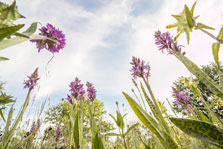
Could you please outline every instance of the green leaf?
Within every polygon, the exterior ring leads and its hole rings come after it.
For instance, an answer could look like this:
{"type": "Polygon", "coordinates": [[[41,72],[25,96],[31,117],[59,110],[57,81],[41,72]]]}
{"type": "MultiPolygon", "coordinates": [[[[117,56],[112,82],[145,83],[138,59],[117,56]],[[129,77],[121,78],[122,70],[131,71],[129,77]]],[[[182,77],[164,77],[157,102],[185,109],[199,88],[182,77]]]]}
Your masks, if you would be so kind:
{"type": "Polygon", "coordinates": [[[1,7],[0,11],[1,15],[0,16],[0,24],[11,25],[13,25],[12,21],[13,21],[19,18],[24,18],[24,16],[23,16],[19,13],[17,9],[16,3],[14,0],[11,5],[9,5],[2,3],[0,5],[0,9],[1,7]]]}
{"type": "Polygon", "coordinates": [[[217,65],[219,70],[221,69],[219,61],[219,56],[220,44],[218,41],[217,43],[213,43],[212,46],[212,50],[214,58],[215,61],[217,65]]]}
{"type": "Polygon", "coordinates": [[[187,42],[189,46],[190,38],[190,33],[188,32],[190,32],[188,28],[185,28],[184,30],[186,34],[187,42]]]}
{"type": "Polygon", "coordinates": [[[129,132],[139,125],[139,123],[135,123],[137,124],[134,124],[130,127],[129,127],[124,135],[125,136],[127,136],[129,132]]]}
{"type": "Polygon", "coordinates": [[[117,123],[118,127],[122,129],[123,130],[125,126],[123,118],[119,111],[116,111],[117,117],[117,123]]]}
{"type": "Polygon", "coordinates": [[[193,28],[195,24],[194,20],[193,19],[192,15],[187,5],[186,4],[184,8],[186,9],[184,9],[185,11],[187,23],[190,28],[193,28]]]}
{"type": "Polygon", "coordinates": [[[115,122],[117,124],[116,118],[111,114],[108,115],[111,116],[111,117],[115,122]]]}
{"type": "MultiPolygon", "coordinates": [[[[20,121],[21,121],[24,114],[28,106],[30,99],[31,91],[33,90],[29,90],[27,94],[26,98],[22,107],[21,108],[20,112],[17,114],[16,118],[13,123],[9,132],[8,136],[7,136],[9,140],[11,139],[14,134],[15,131],[20,121]]],[[[36,69],[37,70],[33,71],[37,73],[38,69],[37,67],[36,69]]]]}
{"type": "Polygon", "coordinates": [[[192,7],[190,13],[191,11],[192,18],[194,14],[194,10],[197,2],[196,0],[192,7]]]}
{"type": "Polygon", "coordinates": [[[141,88],[145,98],[149,106],[151,111],[152,111],[153,116],[159,121],[161,119],[157,116],[159,115],[154,104],[147,94],[141,82],[140,81],[141,88]]]}
{"type": "Polygon", "coordinates": [[[2,139],[2,144],[1,144],[4,149],[5,146],[7,142],[8,144],[8,141],[9,137],[8,139],[9,133],[9,128],[11,124],[13,113],[13,105],[12,105],[8,114],[7,122],[6,123],[4,133],[2,139]]]}
{"type": "Polygon", "coordinates": [[[175,54],[174,54],[178,59],[179,60],[183,63],[188,70],[193,74],[202,82],[206,85],[209,90],[215,94],[220,97],[223,97],[223,91],[219,85],[205,73],[195,64],[186,57],[179,52],[175,52],[175,54]]]}
{"type": "MultiPolygon", "coordinates": [[[[158,130],[159,125],[154,119],[143,110],[144,109],[140,107],[134,99],[132,99],[129,95],[124,92],[122,92],[125,97],[130,105],[132,109],[141,122],[153,133],[154,133],[165,148],[172,148],[171,144],[168,144],[170,143],[165,141],[167,140],[165,140],[160,132],[159,128],[158,130]]],[[[175,148],[179,148],[178,146],[175,148]]]]}
{"type": "Polygon", "coordinates": [[[151,145],[149,141],[147,145],[142,139],[143,146],[144,144],[145,149],[153,149],[150,147],[151,145]]]}
{"type": "Polygon", "coordinates": [[[0,61],[4,61],[9,60],[8,58],[4,57],[0,57],[0,61]]]}
{"type": "Polygon", "coordinates": [[[171,121],[184,132],[191,136],[195,137],[196,138],[201,139],[203,140],[219,146],[223,147],[223,129],[214,125],[210,123],[201,121],[188,119],[176,118],[170,118],[171,121]]]}
{"type": "Polygon", "coordinates": [[[177,144],[171,136],[165,132],[163,132],[166,143],[167,141],[171,149],[179,149],[178,145],[177,144]]]}
{"type": "Polygon", "coordinates": [[[98,130],[95,119],[90,108],[90,104],[89,107],[89,111],[90,119],[91,131],[93,136],[95,136],[98,131],[98,130]]]}
{"type": "Polygon", "coordinates": [[[98,132],[97,132],[93,139],[92,149],[104,149],[104,147],[102,139],[98,132]]]}
{"type": "Polygon", "coordinates": [[[200,23],[197,23],[197,25],[199,28],[203,28],[208,29],[215,30],[215,28],[213,28],[204,24],[200,23]]]}
{"type": "Polygon", "coordinates": [[[5,121],[5,119],[1,108],[0,111],[0,115],[4,121],[5,121]]]}
{"type": "Polygon", "coordinates": [[[14,97],[6,95],[6,93],[3,93],[1,90],[0,101],[0,105],[4,105],[12,102],[16,102],[15,101],[11,99],[14,97]]]}
{"type": "Polygon", "coordinates": [[[35,33],[35,32],[37,28],[38,22],[33,22],[27,30],[20,34],[22,34],[26,36],[30,36],[35,33]]]}
{"type": "Polygon", "coordinates": [[[75,145],[77,147],[80,145],[79,140],[79,111],[76,115],[76,117],[74,125],[74,132],[73,133],[75,145]]]}
{"type": "Polygon", "coordinates": [[[19,30],[25,25],[23,24],[18,24],[20,25],[16,25],[7,27],[0,28],[0,41],[7,37],[9,37],[19,30]]]}
{"type": "Polygon", "coordinates": [[[218,72],[219,76],[219,84],[222,89],[223,87],[223,73],[220,69],[218,72]]]}
{"type": "Polygon", "coordinates": [[[29,36],[27,36],[21,33],[16,32],[14,35],[17,36],[27,38],[29,38],[29,36]]]}
{"type": "Polygon", "coordinates": [[[122,116],[124,120],[124,117],[128,115],[128,113],[126,113],[122,116]]]}
{"type": "Polygon", "coordinates": [[[180,22],[183,21],[182,15],[170,15],[173,17],[178,21],[180,22]]]}
{"type": "Polygon", "coordinates": [[[108,136],[121,136],[121,134],[113,133],[108,133],[104,135],[108,136]]]}
{"type": "MultiPolygon", "coordinates": [[[[0,44],[0,50],[4,49],[11,46],[21,43],[30,39],[22,37],[21,37],[15,37],[13,38],[1,41],[0,44]]],[[[32,23],[31,25],[27,30],[22,33],[23,34],[26,36],[31,36],[36,30],[37,26],[37,22],[32,23]]]]}
{"type": "Polygon", "coordinates": [[[219,40],[219,41],[223,39],[223,26],[220,31],[218,37],[217,35],[217,40],[219,40]]]}
{"type": "Polygon", "coordinates": [[[9,5],[2,2],[0,2],[0,10],[4,9],[8,7],[9,7],[9,5]]]}

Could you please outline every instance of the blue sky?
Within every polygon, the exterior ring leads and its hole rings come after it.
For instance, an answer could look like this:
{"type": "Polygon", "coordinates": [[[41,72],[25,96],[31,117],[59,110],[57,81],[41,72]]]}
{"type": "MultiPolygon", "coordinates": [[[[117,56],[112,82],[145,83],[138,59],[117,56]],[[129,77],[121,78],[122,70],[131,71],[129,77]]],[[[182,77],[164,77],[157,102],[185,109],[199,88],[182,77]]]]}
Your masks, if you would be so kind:
{"type": "MultiPolygon", "coordinates": [[[[60,53],[56,54],[50,64],[46,65],[53,55],[47,51],[41,51],[39,54],[34,44],[27,42],[8,48],[0,53],[3,56],[8,56],[11,60],[0,64],[0,69],[5,71],[0,73],[0,80],[8,82],[5,86],[7,92],[17,98],[17,108],[24,101],[27,90],[23,89],[23,80],[37,67],[39,67],[41,76],[40,84],[40,89],[35,92],[36,97],[35,104],[38,105],[46,98],[50,97],[50,105],[54,105],[60,102],[61,98],[65,97],[69,90],[68,85],[75,77],[79,77],[84,84],[87,81],[92,82],[96,87],[99,100],[103,101],[108,112],[113,114],[115,107],[115,100],[125,104],[129,110],[131,116],[132,112],[129,108],[128,104],[120,92],[124,91],[131,94],[132,86],[130,72],[131,67],[129,63],[132,56],[139,57],[149,62],[151,69],[151,75],[150,79],[151,85],[157,98],[164,102],[167,97],[171,100],[171,88],[172,82],[182,75],[187,76],[191,75],[176,58],[170,55],[160,53],[154,43],[153,35],[156,30],[167,31],[164,26],[176,22],[170,15],[175,14],[180,12],[186,2],[190,7],[194,1],[180,0],[97,0],[32,0],[17,1],[19,10],[26,18],[18,21],[18,23],[25,23],[26,27],[33,22],[37,21],[45,25],[49,22],[61,30],[66,34],[67,44],[65,48],[60,53]]],[[[191,35],[191,43],[188,47],[183,34],[179,39],[179,43],[185,46],[186,55],[199,65],[207,64],[214,59],[211,56],[211,44],[214,40],[196,31],[191,35]],[[201,54],[201,49],[204,50],[201,54]]],[[[202,15],[199,20],[218,29],[222,26],[222,7],[221,2],[217,0],[203,0],[198,2],[195,13],[202,15]]],[[[174,29],[169,32],[176,34],[174,29]]],[[[212,33],[218,33],[217,30],[212,33]]]]}

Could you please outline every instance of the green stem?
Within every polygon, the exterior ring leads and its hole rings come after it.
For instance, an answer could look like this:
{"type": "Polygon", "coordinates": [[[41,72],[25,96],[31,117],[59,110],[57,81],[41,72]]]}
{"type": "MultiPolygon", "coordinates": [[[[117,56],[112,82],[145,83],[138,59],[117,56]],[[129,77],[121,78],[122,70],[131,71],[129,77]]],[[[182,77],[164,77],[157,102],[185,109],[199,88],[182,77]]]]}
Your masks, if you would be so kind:
{"type": "Polygon", "coordinates": [[[217,120],[223,124],[221,120],[220,120],[216,114],[216,113],[213,112],[212,109],[210,109],[203,97],[199,94],[199,96],[202,102],[206,108],[207,108],[210,115],[209,114],[210,118],[215,118],[214,120],[216,123],[216,119],[217,120]]]}
{"type": "Polygon", "coordinates": [[[206,34],[215,40],[216,40],[220,43],[223,44],[223,41],[222,40],[218,40],[216,36],[215,36],[209,32],[197,26],[196,27],[204,33],[206,34]]]}
{"type": "Polygon", "coordinates": [[[138,86],[137,85],[137,89],[139,93],[144,106],[146,111],[147,111],[144,100],[143,101],[142,95],[140,91],[138,86]]]}
{"type": "Polygon", "coordinates": [[[79,128],[80,126],[79,130],[80,129],[79,133],[80,132],[79,138],[80,140],[80,145],[81,143],[80,148],[84,148],[82,147],[84,142],[82,141],[84,140],[83,137],[83,113],[84,115],[83,110],[84,112],[83,106],[83,102],[81,99],[80,103],[81,101],[80,105],[81,109],[80,107],[80,120],[79,125],[80,123],[79,128]]]}
{"type": "Polygon", "coordinates": [[[122,136],[124,144],[125,149],[128,149],[127,146],[125,138],[123,129],[120,131],[122,132],[122,136]]]}
{"type": "Polygon", "coordinates": [[[172,112],[174,113],[175,117],[178,117],[175,111],[169,101],[167,97],[166,99],[168,103],[171,108],[172,112]]]}
{"type": "Polygon", "coordinates": [[[95,112],[94,107],[94,101],[92,101],[92,106],[93,110],[92,114],[94,118],[94,110],[95,112]]]}
{"type": "Polygon", "coordinates": [[[140,106],[142,107],[142,105],[138,97],[132,88],[132,91],[138,101],[140,106]]]}
{"type": "Polygon", "coordinates": [[[191,108],[187,106],[188,107],[186,107],[188,111],[189,109],[189,112],[193,115],[194,119],[199,120],[199,118],[197,118],[196,114],[194,112],[191,108]]]}
{"type": "Polygon", "coordinates": [[[56,44],[60,44],[59,43],[58,41],[51,38],[49,38],[45,36],[34,34],[30,36],[29,40],[49,40],[55,42],[56,44]]]}
{"type": "Polygon", "coordinates": [[[154,103],[156,109],[159,115],[159,117],[162,123],[168,134],[169,134],[170,130],[169,132],[169,128],[166,122],[163,117],[158,105],[155,98],[150,86],[147,79],[147,82],[144,77],[142,77],[144,82],[145,83],[148,90],[154,103]]]}
{"type": "Polygon", "coordinates": [[[71,132],[72,128],[72,123],[70,119],[69,128],[70,128],[69,135],[68,148],[71,149],[72,143],[72,130],[71,132]]]}
{"type": "Polygon", "coordinates": [[[8,135],[8,140],[12,137],[16,128],[23,116],[25,111],[28,106],[30,98],[30,96],[32,89],[29,89],[26,99],[23,105],[22,109],[17,117],[17,118],[13,125],[12,126],[12,127],[8,135]]]}

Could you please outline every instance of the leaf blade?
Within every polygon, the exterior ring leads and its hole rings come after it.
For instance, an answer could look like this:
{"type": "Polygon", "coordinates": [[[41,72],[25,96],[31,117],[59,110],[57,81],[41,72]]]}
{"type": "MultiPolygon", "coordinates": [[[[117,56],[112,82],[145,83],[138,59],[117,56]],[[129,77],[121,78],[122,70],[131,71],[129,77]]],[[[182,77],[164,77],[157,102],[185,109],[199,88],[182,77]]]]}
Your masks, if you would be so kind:
{"type": "Polygon", "coordinates": [[[193,28],[195,24],[191,13],[187,5],[184,6],[185,10],[184,8],[185,11],[187,23],[190,28],[193,28]]]}
{"type": "Polygon", "coordinates": [[[184,132],[196,138],[201,139],[205,141],[207,141],[216,145],[219,145],[223,147],[223,129],[214,125],[213,124],[202,121],[188,119],[176,118],[170,118],[171,121],[179,128],[184,132]]]}
{"type": "Polygon", "coordinates": [[[217,65],[219,70],[220,70],[219,56],[220,44],[221,43],[216,42],[218,43],[213,43],[212,46],[212,50],[214,58],[215,61],[217,65]]]}

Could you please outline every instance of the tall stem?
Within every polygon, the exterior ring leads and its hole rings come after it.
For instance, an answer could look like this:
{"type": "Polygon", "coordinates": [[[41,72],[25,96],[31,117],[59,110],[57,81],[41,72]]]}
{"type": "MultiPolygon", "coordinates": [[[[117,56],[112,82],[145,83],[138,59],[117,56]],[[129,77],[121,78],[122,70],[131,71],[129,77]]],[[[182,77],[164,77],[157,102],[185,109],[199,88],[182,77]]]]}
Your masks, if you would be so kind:
{"type": "Polygon", "coordinates": [[[216,36],[215,36],[209,32],[199,27],[197,27],[198,29],[202,31],[202,32],[206,34],[215,40],[216,40],[220,43],[223,44],[223,41],[222,40],[218,40],[216,36]]]}
{"type": "MultiPolygon", "coordinates": [[[[72,143],[72,131],[69,132],[69,137],[68,148],[71,149],[72,143]]],[[[72,122],[70,121],[69,125],[69,129],[72,130],[73,126],[72,128],[72,122]]]]}
{"type": "Polygon", "coordinates": [[[125,149],[127,149],[127,144],[125,138],[123,129],[121,130],[122,132],[122,136],[124,144],[125,149]]]}
{"type": "Polygon", "coordinates": [[[145,110],[147,111],[144,100],[143,101],[142,95],[140,91],[138,86],[137,85],[137,89],[139,93],[144,106],[145,110]]]}
{"type": "Polygon", "coordinates": [[[23,105],[22,109],[17,117],[17,118],[12,127],[10,131],[8,136],[8,140],[11,138],[14,133],[14,132],[16,128],[23,116],[25,111],[28,106],[30,98],[30,96],[32,89],[29,89],[26,99],[23,105]]]}
{"type": "Polygon", "coordinates": [[[216,113],[212,111],[212,110],[208,105],[202,96],[199,94],[199,96],[202,102],[207,109],[210,115],[210,118],[215,118],[215,122],[217,119],[222,125],[223,123],[220,118],[216,115],[216,113]]]}
{"type": "Polygon", "coordinates": [[[153,93],[150,86],[147,79],[147,82],[144,77],[142,77],[144,82],[145,83],[147,88],[154,103],[156,109],[159,115],[159,116],[164,128],[166,129],[167,133],[169,133],[169,128],[166,122],[163,117],[158,105],[153,93]]]}

